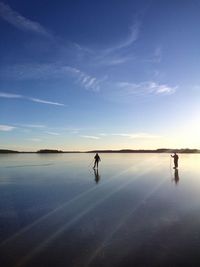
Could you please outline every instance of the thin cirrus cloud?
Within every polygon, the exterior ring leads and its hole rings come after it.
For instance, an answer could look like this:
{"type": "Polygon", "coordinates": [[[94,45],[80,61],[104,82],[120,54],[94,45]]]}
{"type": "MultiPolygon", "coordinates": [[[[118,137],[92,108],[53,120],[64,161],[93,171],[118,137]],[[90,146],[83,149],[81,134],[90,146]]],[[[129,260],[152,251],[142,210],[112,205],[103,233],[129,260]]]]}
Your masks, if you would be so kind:
{"type": "Polygon", "coordinates": [[[81,85],[83,87],[88,90],[97,91],[101,90],[100,89],[100,83],[104,80],[100,80],[93,76],[89,75],[82,71],[76,68],[68,66],[65,66],[64,69],[76,77],[77,77],[78,81],[81,85]]]}
{"type": "MultiPolygon", "coordinates": [[[[75,52],[75,56],[79,52],[88,54],[88,51],[94,64],[95,60],[98,64],[111,65],[116,65],[124,63],[127,61],[131,60],[132,57],[128,56],[123,56],[119,55],[119,50],[124,49],[130,46],[138,39],[140,24],[137,20],[130,28],[130,32],[128,36],[114,45],[105,49],[94,51],[91,49],[85,48],[78,44],[75,44],[76,51],[75,52]]],[[[36,33],[55,40],[55,36],[54,36],[38,22],[30,20],[11,8],[10,6],[0,1],[0,17],[7,22],[20,30],[25,31],[36,33]]],[[[94,79],[85,84],[83,84],[86,89],[91,89],[98,90],[98,82],[95,78],[88,75],[88,78],[94,79]]],[[[31,71],[28,76],[33,77],[36,73],[31,71]]],[[[21,70],[19,78],[23,72],[21,70]]],[[[87,74],[82,73],[82,77],[87,74]]],[[[39,70],[38,73],[39,75],[39,70]]]]}
{"type": "Polygon", "coordinates": [[[8,125],[0,125],[0,131],[7,132],[14,130],[16,127],[8,125]]]}
{"type": "Polygon", "coordinates": [[[41,124],[13,124],[19,126],[19,127],[28,128],[36,128],[37,129],[46,128],[46,126],[41,124]]]}
{"type": "Polygon", "coordinates": [[[85,56],[87,57],[87,60],[89,60],[90,64],[100,66],[98,65],[113,66],[123,64],[127,62],[127,61],[131,61],[136,58],[135,57],[132,52],[130,53],[129,48],[138,40],[139,36],[141,22],[137,20],[130,28],[130,30],[128,36],[116,43],[109,47],[100,49],[96,49],[85,47],[80,44],[74,43],[74,47],[77,55],[81,54],[81,58],[85,56]]]}
{"type": "Polygon", "coordinates": [[[1,70],[0,75],[5,78],[7,79],[22,80],[39,80],[37,79],[44,80],[49,79],[53,77],[54,78],[60,78],[65,76],[63,75],[66,75],[67,70],[64,66],[60,66],[56,64],[48,64],[42,63],[44,64],[34,63],[29,63],[25,64],[17,64],[9,66],[5,66],[3,70],[1,70]]]}
{"type": "MultiPolygon", "coordinates": [[[[18,65],[9,66],[5,68],[1,71],[0,75],[5,78],[10,79],[10,78],[19,80],[38,79],[58,78],[65,77],[67,72],[69,75],[70,73],[76,76],[81,86],[88,90],[99,91],[100,87],[100,82],[97,78],[86,73],[78,69],[68,66],[59,66],[56,64],[16,64],[18,65]]],[[[32,31],[33,32],[44,35],[48,37],[52,37],[46,29],[41,25],[38,22],[32,21],[24,17],[20,14],[7,5],[0,1],[0,17],[16,27],[22,30],[32,31]]],[[[16,95],[16,99],[22,97],[16,95]]],[[[31,99],[34,101],[36,99],[31,99]]],[[[37,98],[36,101],[39,102],[37,98]]]]}
{"type": "MultiPolygon", "coordinates": [[[[82,59],[85,55],[87,60],[89,59],[89,63],[95,66],[101,66],[99,65],[108,66],[117,66],[134,60],[135,56],[133,48],[134,48],[133,45],[138,41],[141,27],[142,21],[138,19],[134,20],[136,21],[129,27],[128,35],[124,36],[124,33],[119,33],[122,37],[122,35],[125,37],[121,38],[118,42],[116,42],[109,46],[103,48],[99,48],[97,49],[85,47],[80,44],[75,44],[75,47],[77,51],[77,54],[80,54],[82,59]]],[[[128,29],[124,29],[125,32],[128,29]]]]}
{"type": "Polygon", "coordinates": [[[52,105],[61,106],[66,106],[64,104],[56,102],[49,101],[36,98],[30,98],[28,97],[27,99],[34,102],[39,103],[52,105]]]}
{"type": "MultiPolygon", "coordinates": [[[[17,65],[9,66],[5,67],[0,73],[1,76],[7,79],[22,80],[40,80],[53,79],[64,79],[67,77],[65,76],[70,76],[74,77],[76,82],[82,87],[86,89],[87,90],[95,91],[99,91],[100,89],[100,85],[103,80],[97,79],[97,77],[88,74],[77,68],[72,67],[67,65],[51,64],[15,64],[17,65]]],[[[15,95],[16,98],[19,98],[21,96],[15,95]]]]}
{"type": "Polygon", "coordinates": [[[133,139],[151,139],[158,138],[161,136],[155,135],[154,135],[146,133],[135,133],[131,134],[127,133],[115,133],[110,135],[122,137],[127,137],[133,139]]]}
{"type": "Polygon", "coordinates": [[[105,50],[105,53],[109,53],[113,52],[117,50],[126,48],[130,46],[137,41],[137,40],[139,36],[140,24],[142,24],[138,21],[137,21],[130,27],[130,31],[129,35],[117,44],[105,50]]]}
{"type": "Polygon", "coordinates": [[[80,137],[84,138],[97,140],[101,138],[100,137],[87,135],[80,135],[80,137]]]}
{"type": "Polygon", "coordinates": [[[0,92],[0,97],[3,98],[22,98],[22,96],[17,94],[8,93],[0,92]]]}
{"type": "Polygon", "coordinates": [[[157,45],[154,51],[150,57],[146,59],[142,60],[145,62],[156,63],[160,63],[162,60],[162,56],[163,52],[162,51],[162,47],[159,45],[158,47],[157,45]]]}
{"type": "Polygon", "coordinates": [[[39,34],[47,37],[51,37],[51,34],[41,25],[37,22],[31,20],[27,18],[26,18],[16,11],[14,10],[8,5],[2,2],[0,2],[0,17],[6,21],[10,24],[19,29],[25,31],[27,31],[39,34]]]}
{"type": "Polygon", "coordinates": [[[137,20],[133,23],[129,29],[129,34],[123,39],[109,47],[97,50],[94,51],[92,48],[85,47],[79,44],[75,43],[74,44],[75,48],[80,51],[80,52],[85,53],[88,55],[90,55],[94,56],[94,53],[98,53],[98,55],[104,55],[111,54],[119,50],[125,49],[129,47],[135,43],[138,40],[139,36],[141,22],[137,20]]]}
{"type": "Polygon", "coordinates": [[[55,102],[50,101],[37,98],[27,97],[22,95],[14,94],[10,93],[0,92],[0,98],[6,98],[13,99],[11,98],[17,99],[15,98],[19,99],[23,99],[38,103],[51,105],[60,106],[65,106],[65,105],[61,103],[55,102]]]}
{"type": "Polygon", "coordinates": [[[103,58],[102,62],[101,60],[100,63],[101,64],[109,66],[114,66],[125,63],[129,61],[131,61],[136,57],[132,56],[124,56],[116,55],[118,56],[114,56],[109,58],[110,57],[106,58],[103,58]]]}
{"type": "Polygon", "coordinates": [[[150,81],[150,82],[133,83],[127,82],[119,82],[116,84],[118,88],[120,88],[125,94],[132,95],[146,95],[150,94],[159,95],[169,95],[175,93],[178,87],[172,87],[166,84],[158,84],[160,83],[150,81]]]}
{"type": "Polygon", "coordinates": [[[103,133],[99,133],[100,136],[107,136],[109,134],[103,133]]]}
{"type": "Polygon", "coordinates": [[[56,132],[51,132],[47,131],[49,132],[45,132],[46,134],[55,136],[59,136],[60,134],[56,132]]]}

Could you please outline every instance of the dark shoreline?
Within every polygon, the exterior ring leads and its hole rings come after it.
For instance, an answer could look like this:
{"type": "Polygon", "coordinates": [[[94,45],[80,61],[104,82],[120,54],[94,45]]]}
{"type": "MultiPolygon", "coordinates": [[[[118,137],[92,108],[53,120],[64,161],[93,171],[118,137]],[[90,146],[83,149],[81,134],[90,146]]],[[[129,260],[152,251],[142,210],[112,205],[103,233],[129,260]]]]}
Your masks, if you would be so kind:
{"type": "Polygon", "coordinates": [[[83,151],[67,151],[55,150],[47,149],[36,151],[17,151],[4,149],[0,149],[0,154],[11,154],[26,153],[30,154],[32,153],[43,154],[47,154],[74,153],[171,153],[176,152],[182,154],[199,154],[200,152],[200,150],[198,149],[165,149],[147,150],[134,150],[130,149],[114,150],[101,150],[83,151]]]}

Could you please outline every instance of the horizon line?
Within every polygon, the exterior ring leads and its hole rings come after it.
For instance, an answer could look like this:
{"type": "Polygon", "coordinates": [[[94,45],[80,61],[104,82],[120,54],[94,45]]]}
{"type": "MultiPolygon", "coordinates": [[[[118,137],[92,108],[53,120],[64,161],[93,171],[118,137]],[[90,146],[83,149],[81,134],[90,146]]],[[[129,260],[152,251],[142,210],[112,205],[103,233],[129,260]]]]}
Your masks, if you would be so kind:
{"type": "Polygon", "coordinates": [[[137,152],[146,153],[171,153],[175,152],[182,153],[200,153],[200,149],[198,148],[166,148],[146,149],[135,149],[125,148],[123,149],[102,149],[86,150],[80,151],[82,150],[70,150],[50,149],[41,149],[34,151],[15,150],[11,149],[0,149],[0,153],[46,153],[98,153],[139,153],[137,152]]]}

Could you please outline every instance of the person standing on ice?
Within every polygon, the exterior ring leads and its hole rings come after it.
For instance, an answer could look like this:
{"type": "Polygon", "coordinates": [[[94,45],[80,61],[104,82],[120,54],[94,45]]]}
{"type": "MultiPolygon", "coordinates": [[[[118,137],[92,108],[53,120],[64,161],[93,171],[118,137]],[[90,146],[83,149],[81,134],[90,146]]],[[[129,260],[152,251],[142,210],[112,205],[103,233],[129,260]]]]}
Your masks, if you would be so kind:
{"type": "Polygon", "coordinates": [[[94,164],[93,169],[95,169],[96,165],[98,170],[98,165],[99,161],[101,161],[100,157],[99,156],[97,152],[94,158],[95,162],[94,160],[94,164]]]}
{"type": "Polygon", "coordinates": [[[172,158],[174,158],[174,167],[175,169],[178,168],[178,163],[179,157],[175,151],[174,155],[171,155],[172,158]]]}

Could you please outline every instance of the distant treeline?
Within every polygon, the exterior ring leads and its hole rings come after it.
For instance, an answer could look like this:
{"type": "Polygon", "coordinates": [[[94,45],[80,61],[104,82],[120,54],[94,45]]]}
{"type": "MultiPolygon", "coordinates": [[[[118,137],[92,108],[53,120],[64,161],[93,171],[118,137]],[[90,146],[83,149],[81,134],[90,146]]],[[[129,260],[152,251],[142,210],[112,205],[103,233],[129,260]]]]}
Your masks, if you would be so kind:
{"type": "Polygon", "coordinates": [[[97,150],[89,151],[86,153],[175,153],[173,152],[180,153],[200,153],[200,150],[196,149],[188,149],[190,148],[182,149],[170,149],[160,148],[162,149],[150,150],[146,150],[142,149],[136,150],[129,149],[115,150],[97,150]]]}
{"type": "Polygon", "coordinates": [[[37,153],[63,153],[63,151],[59,150],[45,149],[40,149],[42,150],[38,150],[37,153]]]}
{"type": "Polygon", "coordinates": [[[17,151],[4,149],[0,149],[0,153],[20,153],[17,151]]]}
{"type": "Polygon", "coordinates": [[[188,149],[190,148],[182,149],[172,149],[160,148],[162,149],[150,150],[145,150],[141,149],[137,150],[128,149],[116,150],[97,150],[81,152],[79,151],[66,151],[51,149],[43,149],[39,150],[36,152],[21,152],[12,150],[0,149],[0,153],[175,153],[173,152],[180,153],[200,153],[200,150],[196,149],[188,149]]]}
{"type": "Polygon", "coordinates": [[[75,151],[64,151],[60,150],[48,149],[42,149],[40,150],[39,150],[35,153],[81,153],[83,152],[75,151]]]}

